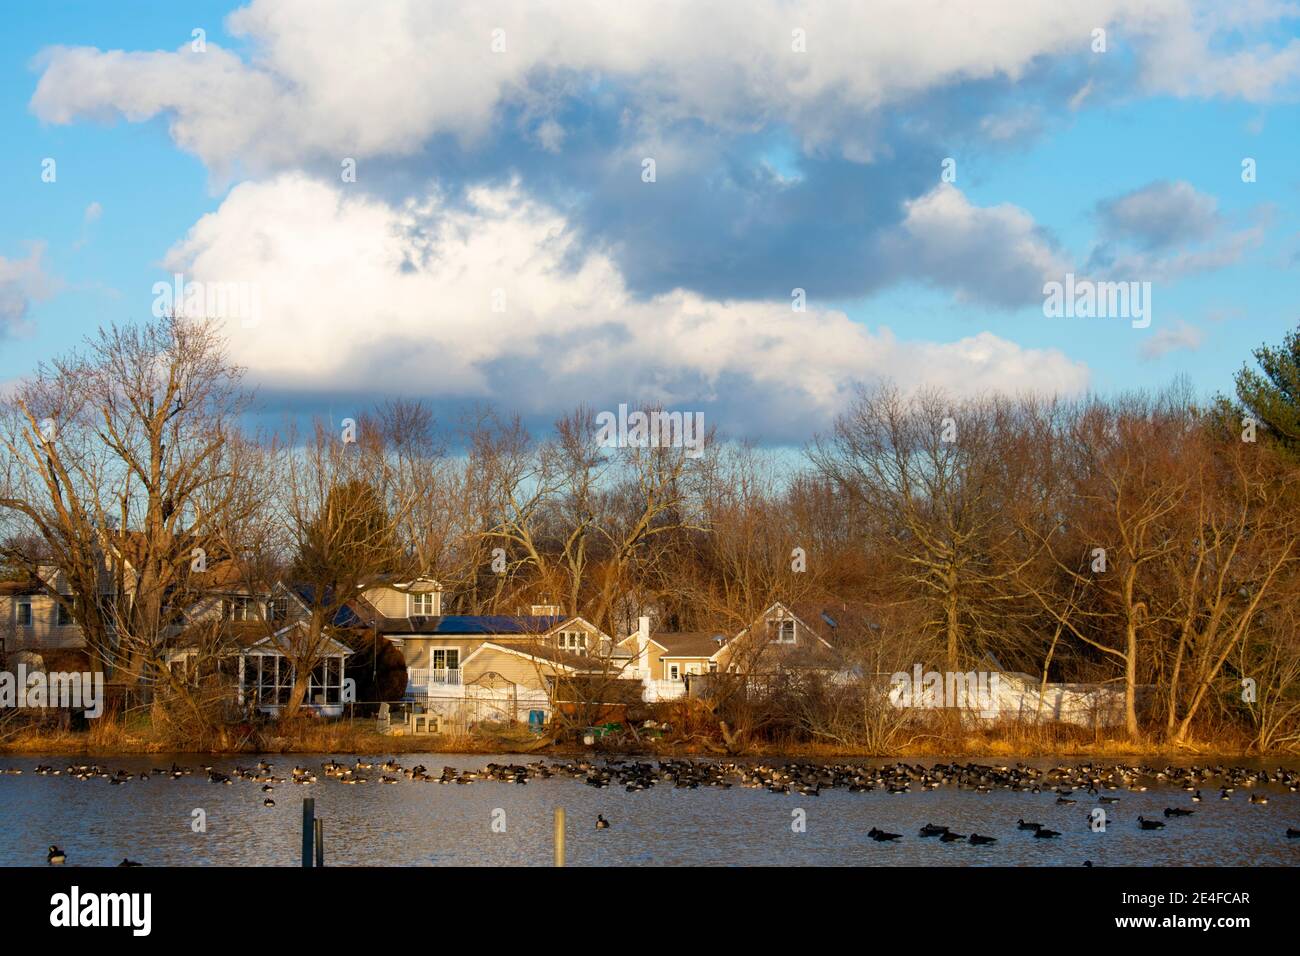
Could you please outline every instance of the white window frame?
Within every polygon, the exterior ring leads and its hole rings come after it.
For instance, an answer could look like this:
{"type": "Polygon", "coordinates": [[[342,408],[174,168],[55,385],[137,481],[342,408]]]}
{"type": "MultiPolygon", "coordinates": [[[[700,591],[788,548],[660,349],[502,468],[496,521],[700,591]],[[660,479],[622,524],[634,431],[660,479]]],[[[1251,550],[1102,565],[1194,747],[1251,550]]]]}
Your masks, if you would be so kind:
{"type": "Polygon", "coordinates": [[[254,598],[246,596],[233,596],[225,600],[225,604],[228,609],[227,620],[233,622],[241,622],[256,621],[260,619],[257,614],[256,607],[257,603],[254,598]]]}
{"type": "Polygon", "coordinates": [[[444,648],[429,648],[429,670],[459,670],[460,664],[460,648],[444,648]],[[442,655],[442,664],[435,663],[435,655],[442,655]],[[450,663],[450,657],[454,655],[454,664],[450,663]]]}
{"type": "Polygon", "coordinates": [[[437,591],[428,591],[426,592],[414,592],[408,593],[408,617],[423,616],[437,616],[437,591]],[[419,609],[427,601],[430,610],[425,611],[419,609]]]}
{"type": "Polygon", "coordinates": [[[34,615],[32,602],[30,598],[20,599],[15,602],[15,626],[19,628],[26,628],[31,629],[34,625],[34,615]],[[20,610],[25,607],[27,620],[24,624],[20,610]]]}
{"type": "Polygon", "coordinates": [[[784,644],[793,644],[797,643],[797,622],[792,618],[778,618],[773,621],[775,632],[773,639],[773,643],[784,644]],[[787,625],[789,629],[789,635],[788,639],[783,636],[787,625]]]}
{"type": "Polygon", "coordinates": [[[558,636],[558,645],[560,649],[581,656],[587,656],[588,650],[588,634],[584,631],[579,630],[575,631],[561,631],[558,636]]]}
{"type": "Polygon", "coordinates": [[[665,662],[666,680],[681,680],[681,665],[677,662],[665,662]]]}

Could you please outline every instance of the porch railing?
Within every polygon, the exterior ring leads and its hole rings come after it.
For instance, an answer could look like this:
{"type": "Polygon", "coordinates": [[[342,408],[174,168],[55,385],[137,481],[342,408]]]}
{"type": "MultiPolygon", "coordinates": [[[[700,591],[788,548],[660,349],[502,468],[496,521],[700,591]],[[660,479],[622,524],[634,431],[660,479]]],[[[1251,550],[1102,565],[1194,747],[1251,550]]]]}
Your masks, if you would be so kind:
{"type": "Polygon", "coordinates": [[[438,686],[458,686],[462,684],[461,669],[457,668],[428,668],[408,667],[408,686],[412,688],[424,688],[438,686]]]}

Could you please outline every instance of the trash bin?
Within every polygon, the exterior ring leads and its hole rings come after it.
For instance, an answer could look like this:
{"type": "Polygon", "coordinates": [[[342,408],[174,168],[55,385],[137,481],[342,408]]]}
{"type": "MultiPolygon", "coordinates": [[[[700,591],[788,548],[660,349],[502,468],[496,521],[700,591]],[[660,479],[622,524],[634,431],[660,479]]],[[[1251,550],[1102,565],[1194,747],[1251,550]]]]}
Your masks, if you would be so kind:
{"type": "Polygon", "coordinates": [[[530,731],[538,734],[542,733],[545,722],[545,712],[541,710],[530,710],[528,718],[528,723],[530,731]]]}

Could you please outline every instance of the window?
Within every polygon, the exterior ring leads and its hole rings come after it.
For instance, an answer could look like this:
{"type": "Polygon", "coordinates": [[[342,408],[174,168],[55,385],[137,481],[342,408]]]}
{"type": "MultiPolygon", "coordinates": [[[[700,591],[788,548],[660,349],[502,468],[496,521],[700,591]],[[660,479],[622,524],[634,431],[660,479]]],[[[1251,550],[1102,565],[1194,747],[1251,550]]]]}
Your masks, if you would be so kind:
{"type": "Polygon", "coordinates": [[[430,668],[437,670],[455,670],[459,668],[459,649],[453,648],[436,648],[430,650],[430,668]]]}
{"type": "Polygon", "coordinates": [[[31,627],[33,622],[32,615],[32,607],[30,599],[19,601],[16,605],[16,626],[21,627],[31,627]]]}
{"type": "Polygon", "coordinates": [[[558,645],[560,649],[583,656],[587,655],[587,642],[588,636],[585,632],[577,631],[568,631],[559,633],[558,640],[558,645]]]}
{"type": "Polygon", "coordinates": [[[288,619],[288,603],[287,599],[274,599],[267,602],[266,611],[268,621],[284,621],[288,619]]]}
{"type": "Polygon", "coordinates": [[[313,669],[309,682],[308,701],[315,704],[338,704],[342,702],[343,659],[330,657],[324,660],[313,669]]]}
{"type": "Polygon", "coordinates": [[[258,620],[255,603],[251,597],[234,597],[223,602],[223,616],[226,620],[235,621],[253,621],[258,620]]]}
{"type": "Polygon", "coordinates": [[[276,702],[282,706],[287,705],[292,694],[295,677],[295,669],[291,662],[279,656],[265,658],[264,665],[270,665],[272,661],[277,669],[276,702]]]}
{"type": "Polygon", "coordinates": [[[409,616],[433,616],[437,615],[436,604],[437,592],[424,592],[409,594],[409,616]]]}
{"type": "Polygon", "coordinates": [[[270,703],[275,701],[276,669],[279,658],[274,656],[257,654],[247,656],[244,660],[244,686],[246,693],[246,699],[258,703],[270,703]]]}
{"type": "Polygon", "coordinates": [[[668,680],[677,680],[681,679],[680,665],[677,663],[666,663],[665,666],[668,680]]]}
{"type": "Polygon", "coordinates": [[[71,626],[73,622],[72,617],[67,605],[61,601],[56,604],[56,626],[61,627],[71,626]]]}
{"type": "Polygon", "coordinates": [[[795,637],[796,623],[793,619],[782,619],[774,622],[775,626],[775,633],[774,642],[779,643],[792,644],[796,641],[795,637]]]}

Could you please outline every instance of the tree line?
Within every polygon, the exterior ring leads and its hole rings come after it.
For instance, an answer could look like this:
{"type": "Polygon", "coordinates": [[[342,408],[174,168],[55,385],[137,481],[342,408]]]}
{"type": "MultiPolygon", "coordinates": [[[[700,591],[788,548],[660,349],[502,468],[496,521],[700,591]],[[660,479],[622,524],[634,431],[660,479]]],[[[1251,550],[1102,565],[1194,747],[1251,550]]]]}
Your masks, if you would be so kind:
{"type": "MultiPolygon", "coordinates": [[[[427,575],[444,584],[444,613],[516,613],[534,603],[554,604],[619,637],[648,614],[658,629],[736,634],[775,602],[826,611],[840,672],[867,679],[920,664],[955,671],[993,666],[1052,682],[1109,682],[1123,690],[1125,735],[1181,743],[1231,730],[1263,749],[1296,746],[1300,733],[1300,332],[1259,350],[1237,376],[1235,394],[1201,403],[1185,382],[1155,392],[1075,398],[995,394],[971,397],[878,384],[858,387],[831,428],[800,449],[772,449],[709,432],[701,449],[608,446],[597,440],[599,409],[576,407],[539,435],[515,415],[482,405],[445,424],[422,402],[396,398],[342,420],[256,432],[248,425],[255,398],[210,325],[168,317],[148,324],[105,328],[77,349],[40,366],[0,401],[0,560],[10,577],[57,567],[67,586],[55,597],[81,629],[92,665],[178,698],[189,692],[166,663],[167,648],[220,567],[255,590],[272,581],[293,582],[310,612],[292,650],[297,674],[289,711],[301,704],[328,633],[351,595],[373,582],[427,575]]],[[[782,720],[809,736],[861,741],[860,698],[818,686],[786,705],[782,720]]],[[[199,639],[212,659],[220,657],[220,628],[199,639]]]]}

